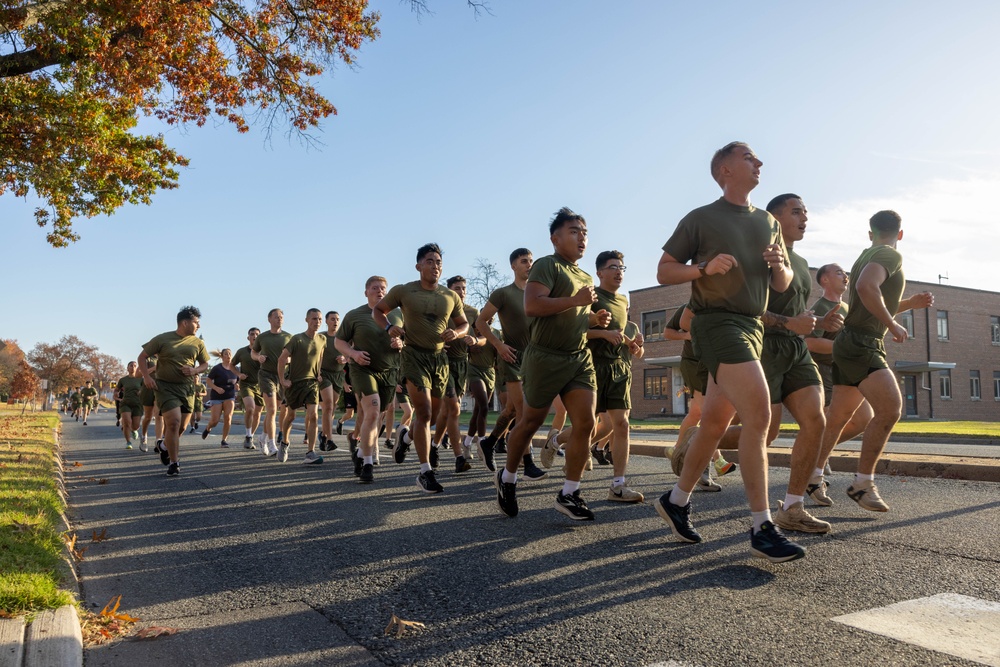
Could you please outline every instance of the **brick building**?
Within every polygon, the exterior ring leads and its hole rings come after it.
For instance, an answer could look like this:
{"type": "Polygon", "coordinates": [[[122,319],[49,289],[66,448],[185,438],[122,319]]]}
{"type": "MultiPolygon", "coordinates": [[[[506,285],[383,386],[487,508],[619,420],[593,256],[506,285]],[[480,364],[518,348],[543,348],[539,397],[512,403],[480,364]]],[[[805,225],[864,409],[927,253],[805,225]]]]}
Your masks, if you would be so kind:
{"type": "MultiPolygon", "coordinates": [[[[929,290],[936,296],[933,308],[899,314],[896,319],[909,330],[910,338],[902,345],[887,338],[888,363],[898,377],[904,399],[904,418],[958,420],[1000,421],[1000,293],[908,280],[904,297],[929,290]]],[[[691,288],[686,285],[646,287],[630,292],[632,318],[642,328],[646,341],[646,357],[633,365],[632,412],[636,418],[664,415],[682,415],[686,413],[686,397],[682,394],[683,383],[679,370],[682,342],[663,340],[661,331],[676,309],[687,303],[691,288]]],[[[823,293],[813,280],[812,303],[823,293]]]]}

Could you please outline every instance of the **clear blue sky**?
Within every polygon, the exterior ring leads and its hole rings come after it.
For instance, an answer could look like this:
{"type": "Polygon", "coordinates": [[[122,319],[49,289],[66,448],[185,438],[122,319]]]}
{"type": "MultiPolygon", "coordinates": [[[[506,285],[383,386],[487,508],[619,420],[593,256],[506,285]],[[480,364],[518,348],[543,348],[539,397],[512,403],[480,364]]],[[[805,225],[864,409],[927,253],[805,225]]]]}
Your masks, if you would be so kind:
{"type": "Polygon", "coordinates": [[[77,222],[82,240],[66,249],[51,249],[33,223],[31,202],[0,196],[6,279],[0,337],[14,337],[25,348],[72,333],[123,359],[135,358],[143,341],[172,327],[179,306],[199,305],[208,347],[240,346],[250,325],[264,327],[270,307],[285,309],[287,330],[300,331],[308,307],[345,311],[362,303],[363,280],[376,272],[396,283],[415,279],[414,251],[433,240],[444,247],[445,275],[468,274],[477,256],[506,268],[507,252],[520,245],[548,255],[547,222],[563,204],[587,216],[591,235],[585,269],[601,249],[617,248],[627,256],[626,289],[652,286],[661,246],[683,214],[720,196],[707,171],[712,151],[733,139],[747,140],[764,162],[761,184],[752,196],[759,206],[783,191],[800,193],[811,211],[810,229],[797,249],[814,267],[831,260],[849,265],[867,242],[867,218],[879,208],[896,208],[904,218],[903,252],[908,279],[934,282],[946,272],[952,285],[1000,290],[993,254],[1000,237],[992,196],[1000,190],[1000,81],[993,70],[1000,61],[1000,2],[705,3],[491,0],[493,15],[476,16],[459,0],[428,0],[435,13],[419,18],[395,0],[372,4],[382,14],[380,39],[364,47],[355,70],[339,67],[320,86],[340,110],[316,135],[326,146],[310,150],[278,129],[267,146],[261,128],[242,136],[226,125],[174,130],[144,121],[144,132],[165,132],[170,143],[191,160],[178,190],[157,194],[151,207],[126,207],[114,216],[77,222]]]}

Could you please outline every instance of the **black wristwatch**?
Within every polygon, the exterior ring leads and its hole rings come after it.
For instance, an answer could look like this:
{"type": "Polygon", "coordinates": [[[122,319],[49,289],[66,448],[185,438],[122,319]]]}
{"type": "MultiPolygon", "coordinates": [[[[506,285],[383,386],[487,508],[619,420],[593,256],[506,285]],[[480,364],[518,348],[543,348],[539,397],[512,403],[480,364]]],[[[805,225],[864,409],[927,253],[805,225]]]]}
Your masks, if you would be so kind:
{"type": "Polygon", "coordinates": [[[385,331],[387,332],[392,328],[393,324],[391,323],[390,323],[385,327],[385,331]]]}
{"type": "Polygon", "coordinates": [[[708,261],[703,261],[699,263],[698,262],[697,267],[700,272],[701,276],[704,277],[708,275],[706,271],[708,261]]]}

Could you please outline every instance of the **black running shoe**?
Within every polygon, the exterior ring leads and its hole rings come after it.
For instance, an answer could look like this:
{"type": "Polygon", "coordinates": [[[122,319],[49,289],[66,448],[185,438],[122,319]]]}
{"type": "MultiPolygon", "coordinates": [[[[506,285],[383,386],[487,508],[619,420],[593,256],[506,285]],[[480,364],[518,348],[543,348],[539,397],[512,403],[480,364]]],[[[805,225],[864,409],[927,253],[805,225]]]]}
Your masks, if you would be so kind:
{"type": "Polygon", "coordinates": [[[479,454],[483,461],[487,469],[491,472],[496,472],[496,465],[494,459],[493,443],[488,442],[488,438],[482,438],[477,445],[479,454]]]}
{"type": "Polygon", "coordinates": [[[284,444],[284,436],[282,431],[278,429],[278,431],[275,444],[279,447],[283,444],[284,444]]]}
{"type": "Polygon", "coordinates": [[[606,445],[604,448],[604,456],[610,466],[614,464],[613,454],[611,450],[610,445],[606,445]]]}
{"type": "Polygon", "coordinates": [[[433,470],[420,473],[417,479],[417,486],[424,492],[428,494],[433,494],[442,492],[444,489],[437,481],[433,470]]]}
{"type": "Polygon", "coordinates": [[[432,469],[437,469],[439,461],[439,454],[438,447],[432,444],[429,450],[429,461],[431,465],[432,469]]]}
{"type": "Polygon", "coordinates": [[[594,520],[594,515],[580,495],[579,489],[573,493],[565,496],[562,492],[558,493],[555,504],[557,510],[574,520],[594,520]]]}
{"type": "Polygon", "coordinates": [[[404,462],[406,457],[406,453],[409,448],[410,444],[406,442],[404,437],[410,430],[406,427],[402,427],[398,432],[393,453],[394,459],[397,464],[400,464],[404,462]]]}
{"type": "Polygon", "coordinates": [[[229,445],[227,441],[223,440],[222,440],[220,444],[220,447],[223,448],[229,448],[229,445]]]}
{"type": "Polygon", "coordinates": [[[501,512],[507,516],[512,518],[517,516],[518,512],[518,505],[516,495],[516,483],[507,483],[502,480],[503,468],[500,468],[494,477],[495,485],[497,492],[497,504],[501,512]]]}
{"type": "Polygon", "coordinates": [[[246,434],[243,445],[244,449],[256,449],[256,444],[255,446],[252,440],[252,436],[246,434]]]}
{"type": "Polygon", "coordinates": [[[378,435],[376,439],[382,437],[386,430],[386,425],[384,422],[380,427],[380,429],[378,435]]]}
{"type": "Polygon", "coordinates": [[[660,497],[656,503],[656,511],[670,527],[673,534],[683,541],[691,543],[698,543],[702,541],[702,537],[694,528],[689,518],[691,506],[690,502],[682,507],[669,502],[670,492],[668,491],[660,497]]]}
{"type": "Polygon", "coordinates": [[[779,528],[769,521],[765,521],[755,533],[751,528],[751,554],[756,557],[765,558],[772,562],[779,563],[799,559],[806,555],[805,548],[787,539],[779,528]]]}
{"type": "MultiPolygon", "coordinates": [[[[202,433],[201,437],[203,440],[207,439],[208,435],[209,435],[210,431],[207,427],[202,433]]],[[[192,430],[193,434],[194,430],[192,430]]]]}
{"type": "Polygon", "coordinates": [[[359,478],[362,473],[364,465],[364,461],[362,457],[356,456],[353,461],[354,465],[354,475],[359,478]]]}
{"type": "Polygon", "coordinates": [[[449,446],[450,444],[450,439],[448,434],[447,433],[443,436],[442,440],[441,445],[445,447],[449,446]]]}
{"type": "Polygon", "coordinates": [[[177,476],[180,474],[179,467],[178,463],[174,462],[170,462],[167,469],[166,474],[168,476],[177,476]]]}
{"type": "Polygon", "coordinates": [[[327,441],[326,436],[322,433],[318,434],[318,439],[317,448],[321,451],[328,451],[327,446],[327,441]]]}
{"type": "Polygon", "coordinates": [[[369,484],[373,483],[374,479],[373,472],[373,464],[364,464],[360,472],[359,477],[359,482],[363,484],[369,484]]]}
{"type": "Polygon", "coordinates": [[[343,422],[338,421],[336,427],[336,431],[338,435],[342,435],[343,429],[343,422]]]}
{"type": "Polygon", "coordinates": [[[455,462],[455,473],[461,473],[466,472],[472,468],[471,464],[468,462],[464,456],[457,456],[455,462]]]}
{"type": "Polygon", "coordinates": [[[384,445],[386,449],[392,450],[394,447],[393,441],[391,438],[387,438],[385,441],[384,445]]]}
{"type": "Polygon", "coordinates": [[[507,452],[506,441],[505,437],[500,437],[496,442],[494,448],[494,454],[506,454],[507,452]]]}
{"type": "Polygon", "coordinates": [[[157,441],[154,451],[158,451],[162,465],[169,465],[170,461],[169,454],[166,449],[163,441],[157,441]]]}
{"type": "Polygon", "coordinates": [[[599,465],[605,466],[609,464],[609,462],[605,456],[604,450],[600,448],[595,447],[591,449],[592,457],[596,460],[599,465]]]}
{"type": "Polygon", "coordinates": [[[534,481],[547,477],[547,472],[536,465],[533,461],[530,456],[525,456],[524,461],[523,474],[526,479],[534,481]]]}

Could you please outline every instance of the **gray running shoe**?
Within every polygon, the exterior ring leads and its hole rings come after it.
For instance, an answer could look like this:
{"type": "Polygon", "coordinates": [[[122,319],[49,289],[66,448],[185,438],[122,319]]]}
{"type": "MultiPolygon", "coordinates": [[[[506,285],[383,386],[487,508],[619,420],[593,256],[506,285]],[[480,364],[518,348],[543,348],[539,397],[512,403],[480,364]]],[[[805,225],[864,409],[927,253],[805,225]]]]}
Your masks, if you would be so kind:
{"type": "Polygon", "coordinates": [[[864,509],[876,512],[889,512],[889,507],[881,497],[876,486],[872,480],[867,480],[863,482],[856,482],[847,488],[846,492],[848,496],[864,509]]]}
{"type": "Polygon", "coordinates": [[[774,515],[774,523],[782,529],[802,532],[824,534],[830,532],[831,524],[814,517],[805,510],[802,500],[785,508],[779,500],[779,509],[774,515]]]}

